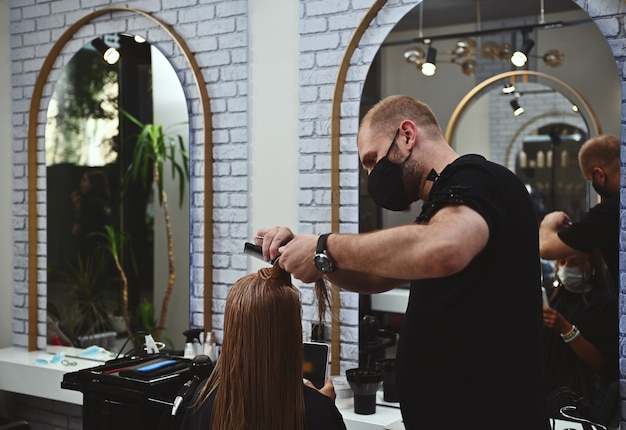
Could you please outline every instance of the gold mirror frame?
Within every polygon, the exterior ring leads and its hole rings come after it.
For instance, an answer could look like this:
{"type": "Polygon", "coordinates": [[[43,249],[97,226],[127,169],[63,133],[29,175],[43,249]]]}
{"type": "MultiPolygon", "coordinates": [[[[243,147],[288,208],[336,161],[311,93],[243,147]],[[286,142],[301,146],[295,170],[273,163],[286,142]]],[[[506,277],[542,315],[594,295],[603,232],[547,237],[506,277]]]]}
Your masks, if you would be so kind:
{"type": "Polygon", "coordinates": [[[213,209],[212,166],[212,118],[207,88],[199,66],[193,54],[183,39],[165,22],[142,10],[120,7],[111,7],[97,10],[81,18],[64,32],[53,46],[44,61],[34,86],[29,112],[27,143],[27,162],[28,252],[28,350],[37,350],[38,324],[38,286],[39,282],[38,261],[38,228],[39,212],[37,206],[38,138],[37,134],[38,120],[43,91],[47,83],[50,72],[61,51],[79,29],[92,20],[108,13],[121,12],[129,12],[143,16],[157,24],[171,36],[183,53],[193,73],[201,104],[204,133],[204,275],[204,328],[208,331],[212,330],[212,259],[213,249],[212,216],[213,209]]]}
{"type": "MultiPolygon", "coordinates": [[[[351,58],[356,50],[363,35],[382,7],[386,4],[387,0],[376,0],[367,12],[355,30],[345,50],[339,69],[334,89],[331,110],[331,232],[339,233],[340,221],[340,134],[341,104],[351,58]]],[[[340,329],[340,290],[337,286],[331,285],[332,292],[331,301],[331,375],[340,375],[340,354],[341,350],[340,329]]]]}
{"type": "Polygon", "coordinates": [[[541,72],[526,70],[516,70],[502,73],[493,76],[483,81],[470,90],[463,98],[456,107],[451,116],[446,128],[445,139],[451,146],[458,123],[462,116],[476,96],[480,95],[482,91],[491,85],[501,80],[519,77],[526,79],[530,76],[534,76],[540,78],[545,79],[555,84],[561,88],[554,88],[560,90],[564,90],[571,94],[563,94],[567,97],[569,95],[574,97],[574,101],[581,108],[580,112],[588,126],[591,126],[589,132],[590,136],[601,134],[601,127],[595,111],[591,107],[582,95],[574,88],[565,82],[551,75],[541,72]]]}

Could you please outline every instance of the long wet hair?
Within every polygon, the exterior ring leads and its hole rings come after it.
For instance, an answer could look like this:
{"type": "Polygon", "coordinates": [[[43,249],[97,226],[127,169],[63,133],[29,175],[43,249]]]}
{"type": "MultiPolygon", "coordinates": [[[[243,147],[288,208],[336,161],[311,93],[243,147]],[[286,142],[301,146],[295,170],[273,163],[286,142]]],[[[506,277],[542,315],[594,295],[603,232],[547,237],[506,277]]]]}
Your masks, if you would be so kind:
{"type": "Polygon", "coordinates": [[[290,274],[276,265],[240,278],[229,291],[224,312],[224,332],[221,356],[207,382],[200,392],[194,405],[196,409],[202,405],[213,391],[217,389],[211,413],[210,430],[266,430],[285,429],[304,430],[305,426],[302,372],[303,353],[302,342],[302,311],[299,291],[292,285],[290,274]]]}

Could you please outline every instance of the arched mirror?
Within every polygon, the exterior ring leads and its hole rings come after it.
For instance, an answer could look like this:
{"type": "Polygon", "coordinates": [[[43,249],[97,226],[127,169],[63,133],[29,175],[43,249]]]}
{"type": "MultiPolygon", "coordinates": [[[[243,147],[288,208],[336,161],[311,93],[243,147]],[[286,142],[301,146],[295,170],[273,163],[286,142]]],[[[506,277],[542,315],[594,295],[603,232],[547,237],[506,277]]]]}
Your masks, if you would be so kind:
{"type": "Polygon", "coordinates": [[[171,317],[161,321],[162,304],[169,280],[174,280],[166,311],[171,315],[189,315],[189,235],[188,118],[184,93],[175,71],[160,51],[141,37],[128,34],[109,34],[92,40],[78,51],[64,68],[56,84],[49,104],[46,131],[47,254],[47,295],[49,329],[48,340],[54,343],[71,343],[84,347],[97,344],[114,349],[117,337],[123,342],[127,336],[138,331],[158,332],[162,338],[179,340],[188,325],[187,319],[171,317]],[[147,129],[136,125],[135,120],[143,124],[154,124],[164,136],[163,145],[174,145],[175,152],[166,151],[162,160],[154,157],[142,158],[141,154],[155,149],[141,140],[147,129]],[[163,193],[161,197],[154,172],[163,176],[163,193]],[[170,274],[168,257],[175,264],[170,274]]]}
{"type": "MultiPolygon", "coordinates": [[[[149,317],[145,326],[156,326],[163,340],[172,339],[178,349],[183,330],[188,328],[191,321],[189,293],[190,271],[189,250],[193,249],[199,254],[195,264],[206,268],[194,280],[194,285],[203,282],[204,298],[202,303],[205,329],[212,330],[212,210],[213,206],[212,163],[203,163],[213,152],[210,102],[205,82],[196,59],[185,42],[169,25],[147,12],[123,7],[109,7],[94,11],[80,18],[58,37],[42,65],[33,88],[28,120],[28,190],[27,195],[28,227],[28,345],[30,350],[46,348],[47,276],[58,267],[82,267],[78,273],[88,270],[83,266],[68,266],[65,257],[72,263],[87,260],[88,253],[77,253],[78,241],[73,235],[65,236],[73,245],[53,257],[48,265],[47,233],[51,231],[51,246],[59,248],[68,229],[73,231],[77,213],[70,196],[79,189],[83,177],[89,182],[92,171],[107,178],[110,194],[108,203],[95,205],[100,213],[108,214],[108,225],[119,227],[119,237],[126,236],[123,232],[131,230],[123,245],[117,248],[118,255],[133,260],[143,258],[148,261],[141,274],[132,267],[123,269],[140,281],[151,277],[145,288],[128,283],[128,289],[134,288],[139,305],[152,296],[154,316],[149,315],[151,308],[142,314],[149,317]],[[151,249],[125,250],[133,241],[129,234],[137,234],[119,215],[128,207],[114,201],[122,198],[114,192],[114,187],[129,184],[122,181],[133,164],[128,159],[138,160],[137,153],[130,151],[153,139],[140,139],[144,136],[172,136],[179,156],[190,143],[202,147],[191,155],[192,162],[202,163],[204,172],[194,167],[194,180],[204,177],[204,198],[192,215],[193,222],[203,222],[207,229],[200,240],[190,244],[189,179],[182,190],[177,181],[168,182],[173,168],[166,163],[163,171],[149,169],[160,164],[150,161],[133,165],[146,167],[147,176],[157,185],[156,176],[163,178],[163,186],[151,197],[152,185],[144,184],[145,190],[134,196],[148,200],[135,219],[141,219],[142,227],[159,233],[160,237],[147,233],[145,238],[151,249]],[[61,63],[63,74],[70,74],[65,67],[74,55],[94,57],[85,63],[98,67],[96,85],[85,76],[79,76],[87,86],[94,85],[75,106],[92,105],[82,119],[67,126],[68,130],[53,132],[67,106],[57,86],[61,73],[55,68],[61,63]],[[91,22],[110,15],[126,20],[129,28],[139,28],[138,33],[154,35],[159,41],[154,47],[130,34],[114,34],[88,39],[78,32],[91,22]],[[173,227],[176,282],[171,295],[157,285],[169,285],[170,274],[168,252],[167,217],[173,227]],[[56,189],[48,196],[43,167],[64,164],[72,165],[61,174],[64,184],[53,184],[56,189]],[[120,63],[137,63],[126,76],[121,65],[108,66],[94,59],[96,51],[100,57],[112,47],[118,51],[120,63]],[[59,224],[59,231],[48,230],[48,199],[52,205],[62,206],[66,219],[49,222],[59,224]],[[171,211],[165,214],[161,203],[161,189],[165,190],[171,211]],[[104,146],[87,146],[83,134],[88,134],[104,146]],[[79,139],[70,146],[63,138],[55,144],[54,138],[67,132],[68,139],[79,139]],[[166,322],[158,321],[163,314],[161,303],[169,303],[166,322]],[[124,45],[134,50],[132,57],[124,58],[124,45]],[[46,143],[50,143],[50,159],[45,159],[46,143]],[[68,148],[74,159],[67,153],[60,159],[54,158],[68,148]],[[117,97],[120,112],[110,106],[117,97]],[[125,151],[118,152],[125,142],[131,142],[125,151]],[[83,151],[77,158],[76,147],[83,151]],[[185,76],[182,86],[178,76],[185,76]],[[93,94],[101,98],[94,102],[93,94]],[[46,113],[50,116],[45,127],[46,113]],[[74,37],[83,43],[75,44],[74,37]]],[[[115,278],[117,264],[112,257],[100,271],[115,278]]],[[[179,159],[175,172],[180,176],[190,166],[179,159]]],[[[117,294],[109,291],[114,303],[106,308],[106,314],[115,313],[117,294]]],[[[62,274],[54,273],[51,278],[64,283],[69,269],[62,274]]],[[[57,306],[65,310],[63,299],[59,299],[57,306]]],[[[135,179],[145,170],[137,169],[135,179]]],[[[133,196],[127,189],[123,196],[133,196]]],[[[64,170],[55,166],[49,170],[64,170]]]]}
{"type": "Polygon", "coordinates": [[[580,173],[576,156],[581,146],[587,138],[601,133],[601,126],[595,111],[577,90],[554,76],[539,72],[523,70],[502,73],[489,78],[474,87],[461,101],[453,113],[446,127],[446,138],[458,153],[476,152],[513,170],[526,184],[536,202],[538,221],[549,211],[563,210],[576,219],[580,219],[589,207],[597,201],[597,196],[590,188],[580,173]],[[478,140],[463,136],[482,136],[478,140]],[[528,82],[529,77],[535,78],[533,82],[528,82]]]}
{"type": "MultiPolygon", "coordinates": [[[[422,1],[400,21],[386,38],[376,56],[364,84],[361,102],[361,116],[379,100],[389,95],[402,93],[412,95],[431,106],[450,142],[459,153],[481,153],[517,172],[530,187],[543,192],[544,210],[562,205],[567,206],[575,213],[582,213],[596,198],[578,172],[575,156],[582,140],[600,132],[620,135],[621,88],[613,54],[600,30],[572,0],[553,1],[540,12],[538,1],[511,4],[494,1],[422,1]],[[513,83],[517,86],[517,93],[506,95],[501,91],[508,82],[502,81],[468,101],[463,98],[484,81],[512,70],[524,70],[545,74],[556,79],[541,80],[534,76],[516,76],[513,83]],[[525,68],[517,69],[508,61],[513,48],[521,46],[524,38],[534,38],[535,44],[525,68]],[[572,111],[572,105],[578,103],[553,80],[564,82],[579,93],[594,112],[586,116],[572,111]],[[428,48],[436,48],[436,73],[426,77],[421,66],[428,60],[428,48]],[[446,128],[461,102],[467,104],[463,119],[457,118],[452,136],[446,128]],[[524,115],[516,118],[513,109],[514,101],[525,107],[524,115]],[[551,150],[550,169],[546,158],[551,150]],[[574,199],[564,200],[570,191],[574,199]],[[506,122],[495,114],[506,116],[506,122]],[[596,124],[588,118],[596,116],[596,124]]],[[[365,365],[382,356],[394,357],[394,343],[387,334],[399,330],[409,290],[397,289],[388,293],[360,297],[360,320],[363,325],[365,316],[375,317],[380,339],[363,339],[364,330],[360,331],[359,360],[365,365]]],[[[367,179],[362,173],[359,192],[360,232],[414,221],[421,208],[418,202],[405,212],[395,213],[377,208],[367,197],[367,179]]]]}

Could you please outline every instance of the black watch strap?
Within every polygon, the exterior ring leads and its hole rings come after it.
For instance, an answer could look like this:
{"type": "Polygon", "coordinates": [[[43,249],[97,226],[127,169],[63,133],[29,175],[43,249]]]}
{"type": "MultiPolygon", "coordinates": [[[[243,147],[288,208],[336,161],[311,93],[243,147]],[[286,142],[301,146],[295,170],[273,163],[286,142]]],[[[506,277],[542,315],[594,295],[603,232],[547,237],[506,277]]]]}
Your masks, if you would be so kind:
{"type": "Polygon", "coordinates": [[[315,267],[319,270],[324,274],[333,272],[336,268],[334,267],[326,249],[327,239],[330,233],[326,234],[323,234],[319,236],[317,244],[316,252],[313,259],[315,267]]]}
{"type": "Polygon", "coordinates": [[[332,233],[327,233],[319,236],[317,244],[316,254],[324,253],[326,250],[326,245],[328,236],[332,233]]]}

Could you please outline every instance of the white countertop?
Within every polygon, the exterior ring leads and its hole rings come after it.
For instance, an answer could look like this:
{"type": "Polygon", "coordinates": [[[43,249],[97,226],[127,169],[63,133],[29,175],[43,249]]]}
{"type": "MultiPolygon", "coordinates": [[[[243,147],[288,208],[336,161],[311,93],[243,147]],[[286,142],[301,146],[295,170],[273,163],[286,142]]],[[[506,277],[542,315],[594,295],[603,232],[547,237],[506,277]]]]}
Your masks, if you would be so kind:
{"type": "MultiPolygon", "coordinates": [[[[0,348],[0,390],[12,392],[74,404],[83,405],[83,393],[77,391],[60,388],[64,374],[100,365],[105,361],[77,358],[78,354],[83,350],[63,347],[52,349],[48,352],[40,350],[36,351],[29,351],[25,348],[19,347],[0,348]],[[66,365],[62,362],[41,364],[37,361],[49,361],[54,354],[61,351],[65,353],[66,365]]],[[[344,418],[348,430],[381,430],[394,427],[387,427],[401,420],[399,408],[377,405],[376,413],[371,415],[363,415],[355,414],[352,399],[346,399],[336,402],[344,418]]]]}
{"type": "Polygon", "coordinates": [[[360,415],[354,413],[353,409],[340,409],[340,410],[345,422],[347,430],[404,430],[399,409],[396,409],[383,406],[377,406],[376,414],[366,415],[360,415]]]}
{"type": "Polygon", "coordinates": [[[397,288],[384,292],[371,295],[371,308],[375,311],[388,312],[402,314],[406,312],[410,290],[407,288],[397,288]]]}
{"type": "MultiPolygon", "coordinates": [[[[353,412],[353,407],[342,407],[338,404],[339,409],[344,419],[347,430],[405,430],[401,417],[399,409],[392,408],[384,406],[377,405],[376,413],[371,415],[358,415],[353,412]]],[[[554,430],[585,430],[581,423],[557,419],[550,419],[550,428],[554,430]]]]}
{"type": "MultiPolygon", "coordinates": [[[[25,348],[18,347],[0,348],[0,390],[12,392],[69,403],[83,405],[83,393],[61,388],[61,384],[64,374],[100,365],[109,357],[99,360],[85,359],[76,357],[83,350],[63,347],[50,352],[42,351],[29,351],[25,348]],[[38,359],[50,360],[56,351],[64,351],[67,361],[65,365],[63,362],[39,364],[38,359]]],[[[354,413],[354,407],[352,398],[337,400],[336,404],[343,417],[346,424],[347,430],[404,430],[398,404],[386,404],[382,399],[382,390],[378,395],[378,400],[375,413],[370,415],[363,415],[354,413]]],[[[552,420],[555,430],[573,429],[578,430],[583,430],[582,424],[559,420],[552,420]]]]}
{"type": "MultiPolygon", "coordinates": [[[[19,347],[0,348],[0,390],[12,392],[70,403],[82,405],[84,395],[80,392],[61,388],[61,384],[64,374],[100,365],[103,362],[88,359],[76,358],[66,354],[66,362],[39,364],[36,360],[41,359],[49,360],[55,354],[41,350],[35,351],[29,351],[25,348],[19,347]]],[[[72,348],[70,353],[76,353],[80,351],[72,348]]]]}
{"type": "MultiPolygon", "coordinates": [[[[0,348],[0,390],[12,392],[74,404],[83,405],[83,393],[77,391],[60,388],[64,374],[101,365],[105,360],[97,360],[85,359],[75,357],[83,350],[63,347],[52,349],[48,352],[40,350],[36,351],[29,351],[25,348],[19,347],[0,348]],[[49,361],[56,352],[64,351],[66,365],[62,362],[41,364],[37,361],[49,361]]],[[[387,427],[401,420],[399,408],[377,405],[376,413],[371,415],[363,415],[355,414],[352,399],[337,400],[337,405],[344,418],[348,430],[373,430],[394,429],[398,427],[387,427]]]]}
{"type": "Polygon", "coordinates": [[[377,392],[377,398],[376,413],[368,415],[356,414],[354,408],[353,398],[341,399],[336,399],[336,405],[343,417],[348,430],[405,430],[401,418],[401,414],[398,403],[387,403],[382,400],[382,391],[377,392]]]}

